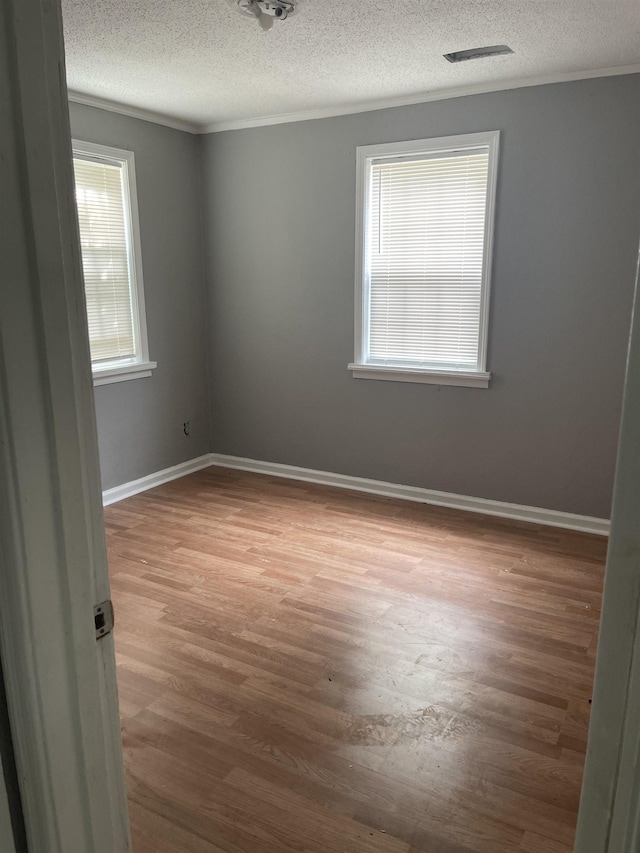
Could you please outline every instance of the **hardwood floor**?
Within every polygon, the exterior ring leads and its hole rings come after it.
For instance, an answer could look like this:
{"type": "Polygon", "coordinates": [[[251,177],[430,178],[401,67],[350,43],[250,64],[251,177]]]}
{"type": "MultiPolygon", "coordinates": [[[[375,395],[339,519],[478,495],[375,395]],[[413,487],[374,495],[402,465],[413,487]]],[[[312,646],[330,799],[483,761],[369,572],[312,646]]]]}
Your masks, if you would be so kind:
{"type": "Polygon", "coordinates": [[[571,853],[578,804],[588,724],[606,542],[601,538],[261,476],[212,468],[111,506],[105,511],[116,623],[116,649],[134,853],[507,853],[571,853]]]}

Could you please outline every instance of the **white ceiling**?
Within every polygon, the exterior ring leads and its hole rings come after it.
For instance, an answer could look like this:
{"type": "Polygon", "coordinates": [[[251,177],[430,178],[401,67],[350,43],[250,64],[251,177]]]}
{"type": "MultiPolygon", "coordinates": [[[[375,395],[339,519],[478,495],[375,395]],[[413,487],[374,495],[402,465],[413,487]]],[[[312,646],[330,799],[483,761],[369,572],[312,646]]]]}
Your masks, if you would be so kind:
{"type": "Polygon", "coordinates": [[[529,78],[566,78],[588,76],[590,71],[640,66],[640,0],[375,0],[306,0],[298,14],[264,34],[255,21],[241,15],[225,0],[62,0],[69,90],[214,129],[241,122],[287,114],[349,112],[389,100],[411,102],[463,87],[499,88],[507,82],[517,84],[529,78]],[[443,53],[503,42],[511,46],[516,54],[452,65],[443,59],[443,53]]]}

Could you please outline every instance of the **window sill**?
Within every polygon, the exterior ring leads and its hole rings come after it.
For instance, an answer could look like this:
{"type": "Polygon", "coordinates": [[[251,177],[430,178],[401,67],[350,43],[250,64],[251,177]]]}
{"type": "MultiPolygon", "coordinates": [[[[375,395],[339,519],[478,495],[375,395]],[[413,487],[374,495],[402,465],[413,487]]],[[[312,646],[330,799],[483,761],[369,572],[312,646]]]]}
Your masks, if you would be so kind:
{"type": "Polygon", "coordinates": [[[479,388],[488,388],[491,377],[489,372],[459,371],[446,371],[426,370],[418,368],[403,368],[378,365],[351,363],[347,368],[353,372],[353,378],[441,385],[446,385],[479,388]]]}
{"type": "Polygon", "coordinates": [[[93,371],[93,386],[97,386],[138,379],[151,376],[153,369],[157,368],[157,363],[149,361],[116,367],[110,367],[93,371]]]}

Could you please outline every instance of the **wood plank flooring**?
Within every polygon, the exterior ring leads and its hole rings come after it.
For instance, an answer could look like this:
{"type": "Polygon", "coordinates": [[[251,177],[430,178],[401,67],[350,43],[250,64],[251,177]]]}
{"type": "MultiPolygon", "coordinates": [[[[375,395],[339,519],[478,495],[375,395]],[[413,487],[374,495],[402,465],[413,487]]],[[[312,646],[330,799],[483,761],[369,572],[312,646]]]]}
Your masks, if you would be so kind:
{"type": "Polygon", "coordinates": [[[261,476],[212,468],[111,506],[105,510],[115,611],[119,689],[134,853],[571,853],[586,743],[606,544],[601,538],[261,476]]]}

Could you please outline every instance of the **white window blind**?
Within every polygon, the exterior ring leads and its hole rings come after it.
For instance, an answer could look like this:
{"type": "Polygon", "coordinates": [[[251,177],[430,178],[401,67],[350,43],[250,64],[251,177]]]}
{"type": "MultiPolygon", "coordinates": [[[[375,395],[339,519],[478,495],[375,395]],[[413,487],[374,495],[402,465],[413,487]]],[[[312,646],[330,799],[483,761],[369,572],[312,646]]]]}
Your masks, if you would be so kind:
{"type": "MultiPolygon", "coordinates": [[[[360,219],[361,260],[357,271],[356,294],[357,327],[356,362],[351,368],[365,367],[429,373],[484,373],[485,363],[490,247],[498,133],[365,147],[358,150],[361,188],[360,219]]],[[[360,378],[390,378],[386,375],[360,378]]]]}
{"type": "Polygon", "coordinates": [[[369,352],[371,361],[434,365],[453,368],[475,368],[477,364],[488,166],[487,151],[481,153],[446,156],[397,163],[377,164],[371,168],[369,250],[368,265],[370,280],[369,352]]]}
{"type": "Polygon", "coordinates": [[[74,157],[75,178],[91,355],[93,364],[131,361],[137,358],[136,323],[134,302],[135,274],[132,252],[125,163],[109,162],[74,157]]]}

